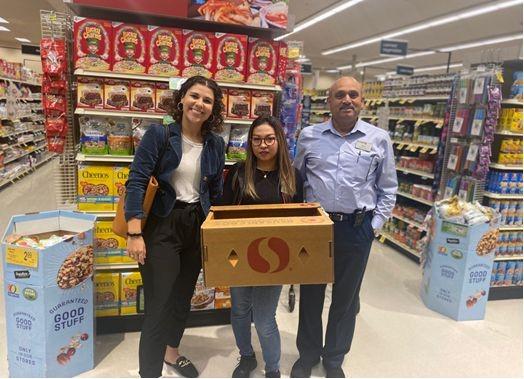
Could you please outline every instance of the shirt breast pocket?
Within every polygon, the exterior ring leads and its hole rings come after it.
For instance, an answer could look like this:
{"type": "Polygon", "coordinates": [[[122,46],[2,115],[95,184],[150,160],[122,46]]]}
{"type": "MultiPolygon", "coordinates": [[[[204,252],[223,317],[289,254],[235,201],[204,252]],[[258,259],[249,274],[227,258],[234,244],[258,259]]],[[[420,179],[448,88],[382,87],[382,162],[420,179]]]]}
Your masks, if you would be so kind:
{"type": "Polygon", "coordinates": [[[376,177],[376,174],[379,163],[380,157],[376,153],[370,152],[372,153],[364,152],[359,152],[355,158],[355,172],[356,180],[360,182],[366,182],[376,177]]]}

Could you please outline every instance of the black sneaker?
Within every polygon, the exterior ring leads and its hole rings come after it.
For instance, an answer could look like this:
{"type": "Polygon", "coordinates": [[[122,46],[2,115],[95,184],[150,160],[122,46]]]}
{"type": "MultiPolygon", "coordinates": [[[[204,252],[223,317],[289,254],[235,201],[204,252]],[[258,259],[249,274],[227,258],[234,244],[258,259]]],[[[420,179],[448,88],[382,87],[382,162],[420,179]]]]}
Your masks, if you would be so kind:
{"type": "Polygon", "coordinates": [[[240,356],[239,362],[232,374],[232,378],[246,378],[250,377],[250,373],[257,367],[257,362],[255,354],[249,356],[240,356]]]}
{"type": "Polygon", "coordinates": [[[312,368],[318,364],[320,360],[319,359],[314,362],[315,363],[309,364],[308,364],[301,359],[299,358],[294,364],[292,367],[290,375],[291,378],[309,378],[311,375],[312,368]]]}
{"type": "Polygon", "coordinates": [[[195,378],[199,376],[199,374],[195,367],[190,360],[184,357],[185,356],[180,356],[175,363],[170,363],[164,360],[166,364],[175,369],[178,374],[184,377],[191,378],[195,378]]]}
{"type": "Polygon", "coordinates": [[[339,367],[329,368],[325,367],[326,373],[326,378],[345,378],[345,374],[341,367],[339,367]]]}
{"type": "Polygon", "coordinates": [[[279,370],[274,371],[266,372],[265,375],[266,378],[280,378],[281,376],[281,374],[279,370]]]}

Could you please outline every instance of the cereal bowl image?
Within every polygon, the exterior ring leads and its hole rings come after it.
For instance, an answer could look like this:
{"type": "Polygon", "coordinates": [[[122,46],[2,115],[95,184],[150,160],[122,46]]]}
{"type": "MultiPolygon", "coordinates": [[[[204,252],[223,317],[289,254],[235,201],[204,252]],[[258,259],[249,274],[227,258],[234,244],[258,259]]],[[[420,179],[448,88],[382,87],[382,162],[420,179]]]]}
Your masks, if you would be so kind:
{"type": "Polygon", "coordinates": [[[70,254],[64,261],[58,270],[57,279],[57,285],[62,289],[69,289],[74,287],[83,282],[93,273],[93,246],[91,245],[81,247],[70,254]]]}
{"type": "Polygon", "coordinates": [[[488,232],[482,236],[478,243],[476,248],[476,252],[478,256],[483,256],[491,254],[497,246],[497,242],[499,233],[498,229],[495,229],[488,232]]]}

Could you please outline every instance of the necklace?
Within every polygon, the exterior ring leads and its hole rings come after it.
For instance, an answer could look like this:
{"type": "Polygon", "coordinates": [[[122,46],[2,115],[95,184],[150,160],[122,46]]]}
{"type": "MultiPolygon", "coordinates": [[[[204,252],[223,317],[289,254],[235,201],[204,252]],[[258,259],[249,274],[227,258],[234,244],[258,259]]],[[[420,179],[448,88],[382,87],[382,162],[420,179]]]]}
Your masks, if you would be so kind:
{"type": "Polygon", "coordinates": [[[268,175],[271,171],[268,171],[260,170],[263,174],[263,176],[266,180],[268,175]]]}

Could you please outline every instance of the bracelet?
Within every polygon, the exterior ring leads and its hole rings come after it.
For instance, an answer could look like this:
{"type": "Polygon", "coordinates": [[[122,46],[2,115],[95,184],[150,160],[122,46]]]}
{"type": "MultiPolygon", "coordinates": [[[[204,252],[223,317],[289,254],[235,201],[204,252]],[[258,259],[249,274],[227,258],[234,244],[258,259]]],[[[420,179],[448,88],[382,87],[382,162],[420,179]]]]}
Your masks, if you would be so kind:
{"type": "Polygon", "coordinates": [[[142,233],[141,232],[139,233],[129,233],[128,231],[127,236],[132,238],[141,237],[142,237],[142,233]]]}

